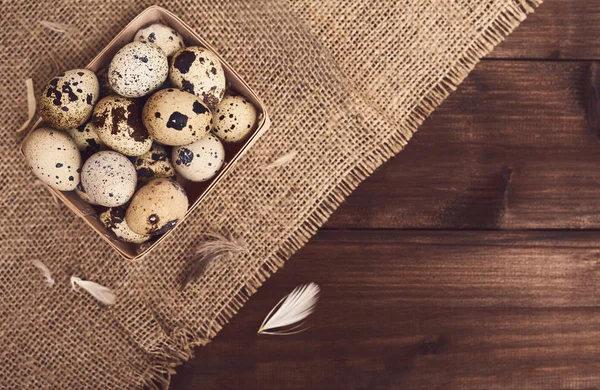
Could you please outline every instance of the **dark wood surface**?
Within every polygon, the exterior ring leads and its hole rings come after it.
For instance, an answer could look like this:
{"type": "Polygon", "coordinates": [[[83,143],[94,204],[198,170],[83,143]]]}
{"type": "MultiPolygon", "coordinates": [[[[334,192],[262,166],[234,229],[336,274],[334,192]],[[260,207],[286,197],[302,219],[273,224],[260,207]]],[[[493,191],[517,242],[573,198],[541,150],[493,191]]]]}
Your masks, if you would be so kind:
{"type": "Polygon", "coordinates": [[[522,26],[483,61],[453,95],[427,120],[407,148],[363,183],[336,212],[323,229],[253,296],[210,345],[197,350],[197,357],[178,369],[172,389],[459,389],[600,389],[600,190],[600,113],[594,111],[592,86],[600,86],[600,0],[548,0],[522,26]],[[323,289],[322,298],[306,332],[290,337],[256,336],[256,330],[268,310],[298,283],[316,281],[323,289]]]}

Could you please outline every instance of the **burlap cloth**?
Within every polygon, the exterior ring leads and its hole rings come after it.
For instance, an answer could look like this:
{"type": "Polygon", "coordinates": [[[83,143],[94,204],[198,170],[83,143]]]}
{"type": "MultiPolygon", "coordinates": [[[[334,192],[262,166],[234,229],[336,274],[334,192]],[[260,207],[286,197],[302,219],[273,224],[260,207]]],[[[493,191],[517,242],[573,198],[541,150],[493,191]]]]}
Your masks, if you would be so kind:
{"type": "Polygon", "coordinates": [[[123,261],[99,236],[61,204],[58,208],[44,188],[38,185],[17,151],[22,136],[14,133],[26,117],[25,78],[33,77],[37,93],[48,79],[65,69],[85,66],[132,18],[153,2],[112,0],[95,3],[78,0],[48,1],[9,1],[0,2],[1,145],[0,282],[0,386],[9,389],[118,389],[168,386],[169,377],[180,362],[191,357],[193,347],[207,343],[263,282],[300,248],[360,181],[404,147],[425,117],[462,81],[477,62],[518,25],[541,0],[413,0],[409,1],[307,0],[290,3],[282,1],[166,1],[159,4],[182,17],[221,52],[268,104],[274,125],[185,223],[149,256],[138,262],[123,261]],[[229,262],[211,264],[202,278],[182,294],[177,281],[186,260],[207,231],[228,231],[245,241],[249,252],[229,262]],[[72,274],[109,286],[119,294],[114,307],[104,307],[83,291],[72,291],[68,281],[72,274]],[[29,261],[35,259],[47,264],[57,281],[51,288],[29,261]],[[298,156],[286,166],[266,171],[263,166],[294,150],[298,156]],[[40,21],[60,23],[65,32],[50,31],[40,21]]]}

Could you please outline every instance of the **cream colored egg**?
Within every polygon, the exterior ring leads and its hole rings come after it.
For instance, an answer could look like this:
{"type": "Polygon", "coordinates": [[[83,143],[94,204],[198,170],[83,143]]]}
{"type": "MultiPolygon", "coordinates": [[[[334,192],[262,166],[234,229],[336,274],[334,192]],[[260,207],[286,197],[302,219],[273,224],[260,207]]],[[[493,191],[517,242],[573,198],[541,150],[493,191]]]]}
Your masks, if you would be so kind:
{"type": "Polygon", "coordinates": [[[86,122],[91,115],[94,105],[97,101],[99,94],[99,83],[97,77],[92,71],[84,69],[75,69],[64,72],[52,79],[44,88],[39,102],[41,115],[52,127],[62,130],[77,127],[86,122]]]}
{"type": "Polygon", "coordinates": [[[88,155],[96,152],[100,150],[104,144],[103,143],[97,134],[95,125],[91,122],[89,122],[76,128],[68,129],[67,132],[71,137],[77,146],[80,151],[88,153],[88,155]]]}
{"type": "Polygon", "coordinates": [[[81,180],[83,188],[91,200],[96,204],[107,207],[113,207],[122,205],[128,202],[134,193],[136,188],[137,180],[136,172],[134,167],[130,160],[122,154],[112,151],[102,151],[93,155],[87,160],[83,166],[81,176],[81,180]]]}
{"type": "Polygon", "coordinates": [[[159,88],[167,78],[169,69],[167,57],[163,51],[157,46],[148,42],[134,41],[121,48],[114,56],[109,66],[108,73],[109,84],[116,93],[122,96],[134,98],[144,96],[159,88]]]}
{"type": "Polygon", "coordinates": [[[163,146],[155,143],[147,153],[137,157],[134,163],[138,178],[138,182],[146,182],[154,178],[167,177],[172,177],[175,175],[175,171],[170,161],[168,154],[163,146]]]}
{"type": "Polygon", "coordinates": [[[79,151],[73,140],[64,132],[49,128],[38,128],[31,133],[26,139],[23,145],[23,151],[27,162],[37,177],[43,182],[53,188],[62,191],[73,191],[80,182],[81,160],[81,156],[79,151]]]}
{"type": "Polygon", "coordinates": [[[162,234],[173,228],[180,220],[184,218],[188,208],[188,200],[184,188],[174,180],[166,178],[158,178],[151,181],[137,191],[128,208],[126,214],[126,219],[127,223],[132,230],[139,234],[144,234],[157,235],[162,234]]]}
{"type": "Polygon", "coordinates": [[[223,97],[226,86],[226,80],[224,71],[219,60],[216,55],[207,49],[196,46],[192,46],[181,50],[174,55],[170,69],[170,79],[173,85],[184,90],[192,93],[201,98],[204,103],[210,108],[214,108],[223,97]]]}
{"type": "Polygon", "coordinates": [[[196,96],[184,91],[172,88],[168,88],[157,92],[150,97],[144,106],[142,115],[144,124],[152,138],[165,145],[186,145],[202,138],[209,133],[212,126],[213,118],[210,111],[196,96]]]}
{"type": "Polygon", "coordinates": [[[232,143],[243,141],[247,139],[256,128],[257,120],[257,113],[255,108],[251,102],[242,96],[236,95],[226,95],[223,99],[217,106],[214,112],[214,126],[213,131],[219,138],[225,142],[232,143]]]}
{"type": "Polygon", "coordinates": [[[135,35],[134,40],[141,41],[146,41],[154,44],[157,46],[169,57],[185,46],[182,38],[178,32],[165,25],[158,23],[156,23],[141,29],[135,35]]]}
{"type": "Polygon", "coordinates": [[[219,139],[213,134],[210,134],[204,138],[189,145],[181,146],[173,148],[172,158],[176,172],[185,178],[192,181],[197,182],[207,181],[216,175],[223,165],[225,157],[225,151],[223,146],[219,139]]]}
{"type": "Polygon", "coordinates": [[[127,242],[139,244],[147,241],[152,237],[148,235],[143,235],[136,233],[130,229],[125,220],[125,215],[126,209],[123,207],[113,207],[100,214],[100,220],[106,228],[113,232],[115,236],[124,241],[127,242]]]}
{"type": "Polygon", "coordinates": [[[92,122],[96,128],[96,132],[103,143],[114,150],[129,156],[139,156],[149,151],[152,145],[152,140],[149,136],[141,120],[142,107],[134,100],[115,95],[111,95],[100,100],[94,109],[92,118],[92,122]]]}

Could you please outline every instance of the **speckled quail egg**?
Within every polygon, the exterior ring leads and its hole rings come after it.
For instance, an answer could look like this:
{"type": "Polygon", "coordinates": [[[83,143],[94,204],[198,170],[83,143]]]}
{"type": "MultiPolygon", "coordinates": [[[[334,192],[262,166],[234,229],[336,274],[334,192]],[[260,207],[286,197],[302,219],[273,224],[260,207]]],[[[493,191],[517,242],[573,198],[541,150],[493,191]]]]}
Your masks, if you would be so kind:
{"type": "Polygon", "coordinates": [[[221,139],[225,142],[231,143],[243,141],[249,137],[251,133],[255,130],[257,121],[257,113],[255,108],[251,102],[242,96],[234,95],[226,95],[223,99],[217,106],[214,112],[214,125],[213,132],[221,139]]]}
{"type": "Polygon", "coordinates": [[[139,30],[135,35],[134,40],[151,42],[163,50],[167,57],[169,57],[185,46],[182,38],[176,31],[165,25],[158,23],[156,23],[139,30]]]}
{"type": "Polygon", "coordinates": [[[88,195],[83,188],[80,182],[75,189],[76,194],[80,197],[79,198],[92,205],[97,205],[88,195]]]}
{"type": "Polygon", "coordinates": [[[128,202],[134,193],[137,182],[137,177],[133,164],[128,158],[121,154],[113,151],[101,151],[91,156],[85,163],[82,168],[81,179],[82,185],[90,199],[96,204],[107,207],[113,207],[122,205],[128,202]]]}
{"type": "Polygon", "coordinates": [[[102,148],[103,144],[96,132],[96,128],[91,121],[87,123],[76,128],[68,129],[67,132],[71,137],[80,151],[88,153],[90,155],[98,151],[102,148]]]}
{"type": "Polygon", "coordinates": [[[111,95],[100,100],[94,109],[92,118],[92,122],[96,127],[96,131],[102,142],[112,149],[129,156],[138,156],[147,152],[152,147],[152,140],[149,136],[142,122],[141,117],[142,107],[134,100],[114,95],[111,95]]]}
{"type": "Polygon", "coordinates": [[[179,220],[183,219],[188,209],[188,201],[186,193],[182,186],[172,179],[164,178],[158,178],[151,181],[136,192],[126,212],[126,219],[127,223],[132,230],[139,234],[144,234],[157,235],[162,234],[173,228],[179,220]]]}
{"type": "Polygon", "coordinates": [[[81,155],[73,140],[64,132],[49,128],[38,128],[29,135],[24,142],[23,147],[23,151],[26,161],[33,171],[34,174],[44,183],[57,190],[64,191],[70,191],[74,190],[80,181],[81,161],[81,155]]]}
{"type": "Polygon", "coordinates": [[[202,138],[211,130],[213,118],[211,112],[195,95],[176,89],[171,88],[159,91],[151,96],[144,106],[142,117],[143,122],[152,138],[166,145],[186,145],[202,138]]]}
{"type": "Polygon", "coordinates": [[[99,95],[99,85],[97,77],[92,71],[84,69],[73,69],[60,74],[54,78],[43,88],[40,100],[40,109],[42,117],[53,127],[57,129],[64,130],[76,127],[87,121],[91,114],[99,95]]]}
{"type": "Polygon", "coordinates": [[[147,241],[152,237],[150,236],[136,233],[130,229],[125,220],[125,215],[126,209],[123,207],[113,207],[101,213],[99,217],[104,226],[115,234],[115,236],[124,241],[127,242],[139,244],[147,241]]]}
{"type": "Polygon", "coordinates": [[[140,97],[148,94],[160,87],[167,78],[169,69],[167,57],[163,51],[157,46],[149,42],[135,41],[126,45],[119,50],[113,58],[109,66],[108,73],[109,84],[117,94],[127,97],[140,97]]]}
{"type": "Polygon", "coordinates": [[[225,157],[225,151],[223,146],[219,139],[213,134],[210,134],[204,138],[189,145],[173,148],[172,157],[176,172],[187,179],[196,182],[206,181],[214,177],[223,165],[225,157]]]}
{"type": "Polygon", "coordinates": [[[223,97],[226,86],[226,78],[222,67],[216,55],[207,49],[196,46],[192,46],[181,50],[174,55],[170,69],[170,79],[173,85],[184,90],[192,93],[201,98],[204,103],[210,108],[214,108],[223,97]]]}
{"type": "Polygon", "coordinates": [[[163,146],[155,143],[147,153],[137,157],[134,164],[137,173],[138,183],[148,181],[154,178],[167,177],[172,177],[175,175],[175,171],[172,166],[167,152],[163,146]]]}

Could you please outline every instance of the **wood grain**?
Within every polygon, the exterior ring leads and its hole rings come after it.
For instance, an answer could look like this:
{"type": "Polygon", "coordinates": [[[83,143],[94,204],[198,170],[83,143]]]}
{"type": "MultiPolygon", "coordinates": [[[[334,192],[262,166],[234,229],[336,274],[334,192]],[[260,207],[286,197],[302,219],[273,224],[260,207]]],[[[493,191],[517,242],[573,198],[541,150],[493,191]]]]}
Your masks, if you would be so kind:
{"type": "Polygon", "coordinates": [[[459,89],[443,103],[418,131],[406,149],[361,184],[325,225],[329,228],[346,228],[525,229],[600,228],[600,147],[598,126],[589,126],[588,121],[593,114],[585,115],[590,86],[600,86],[600,79],[596,76],[598,64],[593,62],[569,62],[489,61],[480,63],[459,89]]]}
{"type": "Polygon", "coordinates": [[[173,389],[458,389],[516,389],[595,388],[600,382],[600,309],[598,305],[598,250],[596,244],[600,232],[421,232],[389,231],[322,231],[294,259],[260,290],[212,343],[199,350],[196,358],[179,369],[174,379],[173,389]],[[276,302],[299,282],[313,280],[323,286],[323,297],[306,333],[282,338],[257,336],[255,332],[263,317],[276,302]]]}
{"type": "Polygon", "coordinates": [[[513,34],[496,48],[487,58],[530,59],[545,59],[549,60],[574,59],[600,59],[600,0],[546,0],[513,34]]]}

